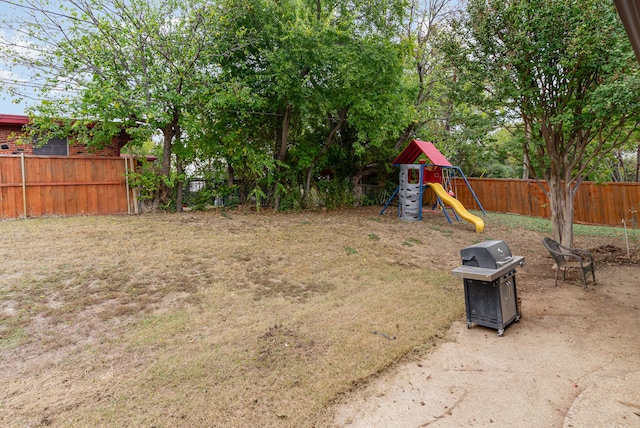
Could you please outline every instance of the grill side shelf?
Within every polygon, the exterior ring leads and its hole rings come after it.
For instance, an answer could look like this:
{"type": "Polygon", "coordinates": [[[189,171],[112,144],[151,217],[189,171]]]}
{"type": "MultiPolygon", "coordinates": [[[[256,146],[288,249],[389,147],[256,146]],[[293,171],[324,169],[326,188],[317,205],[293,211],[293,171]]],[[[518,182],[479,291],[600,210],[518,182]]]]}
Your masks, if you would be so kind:
{"type": "Polygon", "coordinates": [[[455,277],[487,281],[492,281],[513,270],[517,266],[524,266],[524,256],[513,256],[513,259],[507,264],[498,269],[494,269],[471,266],[463,265],[451,271],[455,277]]]}

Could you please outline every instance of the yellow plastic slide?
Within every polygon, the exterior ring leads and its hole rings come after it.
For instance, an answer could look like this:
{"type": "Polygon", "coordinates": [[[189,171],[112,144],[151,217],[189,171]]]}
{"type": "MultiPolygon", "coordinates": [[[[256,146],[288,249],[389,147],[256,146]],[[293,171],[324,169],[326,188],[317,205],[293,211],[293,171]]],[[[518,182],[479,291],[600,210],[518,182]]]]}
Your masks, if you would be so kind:
{"type": "Polygon", "coordinates": [[[440,183],[427,183],[434,191],[439,198],[446,204],[452,207],[462,218],[475,225],[477,233],[482,233],[485,225],[483,220],[479,217],[469,213],[462,203],[447,193],[440,183]]]}

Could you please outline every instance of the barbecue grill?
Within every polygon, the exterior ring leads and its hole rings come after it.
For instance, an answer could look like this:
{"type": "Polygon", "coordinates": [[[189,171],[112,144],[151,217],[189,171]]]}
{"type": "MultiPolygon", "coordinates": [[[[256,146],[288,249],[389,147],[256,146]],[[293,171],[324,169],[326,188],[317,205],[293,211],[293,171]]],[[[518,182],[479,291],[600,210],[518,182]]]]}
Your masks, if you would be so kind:
{"type": "Polygon", "coordinates": [[[511,323],[519,321],[520,315],[517,303],[516,280],[516,266],[524,266],[524,257],[512,255],[510,250],[504,241],[497,240],[483,242],[461,250],[462,265],[452,271],[453,275],[463,279],[466,306],[467,328],[471,328],[473,323],[498,330],[498,336],[503,336],[505,327],[511,323]]]}

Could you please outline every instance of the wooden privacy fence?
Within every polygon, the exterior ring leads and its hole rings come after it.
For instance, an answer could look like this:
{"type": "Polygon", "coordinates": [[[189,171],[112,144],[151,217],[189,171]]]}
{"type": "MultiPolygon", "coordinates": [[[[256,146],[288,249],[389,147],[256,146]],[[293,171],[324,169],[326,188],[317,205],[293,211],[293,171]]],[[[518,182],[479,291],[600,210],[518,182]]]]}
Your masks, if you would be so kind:
{"type": "MultiPolygon", "coordinates": [[[[126,178],[130,165],[125,158],[71,157],[48,157],[21,155],[0,156],[0,218],[36,217],[53,215],[70,216],[74,215],[115,214],[137,212],[134,192],[129,188],[126,178]]],[[[621,226],[624,219],[628,226],[638,227],[640,204],[640,183],[601,183],[585,182],[580,187],[576,196],[574,221],[579,223],[621,226]]],[[[492,179],[467,178],[486,211],[513,213],[537,217],[550,218],[550,210],[547,196],[534,180],[492,179]]],[[[453,191],[465,207],[475,209],[477,205],[462,179],[453,179],[453,191]]]]}
{"type": "Polygon", "coordinates": [[[104,214],[116,214],[132,212],[133,196],[126,179],[127,162],[124,158],[72,157],[46,157],[22,155],[18,156],[0,156],[0,218],[7,218],[104,214]]]}
{"type": "MultiPolygon", "coordinates": [[[[578,190],[574,203],[574,222],[579,223],[618,226],[623,226],[622,219],[629,226],[633,225],[637,227],[639,219],[638,214],[640,210],[640,183],[605,183],[583,182],[578,190]]],[[[550,218],[551,214],[548,199],[545,193],[534,180],[492,179],[468,178],[470,184],[486,211],[513,213],[536,217],[550,218]]],[[[477,205],[463,180],[456,177],[453,181],[454,193],[466,208],[477,209],[477,205]]]]}

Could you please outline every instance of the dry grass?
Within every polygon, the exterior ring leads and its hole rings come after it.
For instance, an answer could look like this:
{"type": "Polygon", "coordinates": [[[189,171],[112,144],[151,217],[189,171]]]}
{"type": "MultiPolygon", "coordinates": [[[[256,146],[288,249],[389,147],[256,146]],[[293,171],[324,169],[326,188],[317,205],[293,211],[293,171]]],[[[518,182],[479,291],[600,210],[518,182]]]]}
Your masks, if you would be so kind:
{"type": "Polygon", "coordinates": [[[0,380],[0,426],[330,426],[329,405],[343,393],[400,360],[428,349],[454,318],[463,315],[462,286],[448,272],[459,264],[459,248],[479,241],[471,226],[448,225],[443,218],[432,219],[429,224],[400,222],[394,215],[378,216],[378,208],[321,213],[274,214],[233,211],[128,217],[82,217],[0,222],[2,261],[0,265],[0,357],[4,363],[0,380]]]}

